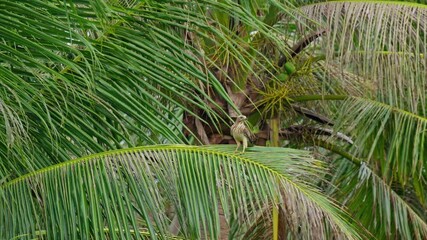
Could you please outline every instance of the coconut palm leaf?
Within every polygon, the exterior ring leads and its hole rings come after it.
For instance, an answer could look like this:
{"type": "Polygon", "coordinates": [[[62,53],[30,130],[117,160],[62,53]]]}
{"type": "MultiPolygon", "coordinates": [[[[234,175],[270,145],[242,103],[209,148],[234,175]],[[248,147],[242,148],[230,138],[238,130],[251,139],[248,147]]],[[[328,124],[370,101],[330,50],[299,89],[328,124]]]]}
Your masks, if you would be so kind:
{"type": "MultiPolygon", "coordinates": [[[[354,140],[356,147],[352,150],[357,156],[365,158],[371,163],[377,162],[381,164],[377,170],[382,172],[383,179],[387,181],[398,181],[403,185],[410,184],[426,186],[424,184],[426,177],[424,169],[425,157],[425,145],[426,141],[425,130],[427,126],[427,119],[425,118],[397,108],[377,102],[358,98],[354,98],[344,103],[343,109],[351,109],[339,124],[349,130],[357,136],[354,140]]],[[[423,188],[416,190],[425,203],[425,194],[423,188]]]]}
{"type": "MultiPolygon", "coordinates": [[[[409,3],[400,1],[334,1],[330,2],[310,1],[305,1],[306,3],[317,2],[312,4],[299,3],[302,14],[302,22],[297,29],[300,33],[297,35],[303,35],[312,29],[325,30],[321,38],[303,51],[300,57],[307,58],[322,55],[325,61],[316,64],[317,68],[309,72],[323,84],[314,94],[341,94],[366,97],[420,115],[425,115],[425,90],[424,92],[426,65],[426,25],[425,21],[426,5],[409,3]]],[[[310,81],[310,75],[305,77],[304,81],[310,81]]],[[[296,92],[299,94],[313,94],[309,92],[296,92]]]]}
{"type": "MultiPolygon", "coordinates": [[[[221,84],[207,69],[207,65],[214,63],[209,54],[203,55],[197,45],[189,44],[185,38],[188,31],[202,39],[209,39],[235,57],[233,62],[250,70],[252,62],[243,57],[253,51],[240,47],[242,39],[232,39],[227,36],[231,31],[211,24],[210,15],[202,9],[230,14],[231,12],[248,26],[268,35],[268,30],[263,22],[258,20],[244,9],[236,13],[236,4],[228,1],[218,4],[207,1],[196,4],[181,2],[174,3],[151,1],[138,3],[128,2],[81,1],[76,4],[59,2],[25,1],[0,1],[1,11],[0,77],[2,87],[0,109],[2,116],[1,127],[6,130],[0,136],[3,143],[1,154],[0,171],[2,177],[11,173],[18,175],[71,158],[100,151],[148,143],[181,142],[191,141],[191,130],[189,136],[184,135],[187,126],[181,122],[184,111],[204,122],[208,119],[213,128],[224,121],[226,115],[211,97],[212,92],[234,106],[221,84]],[[207,117],[203,119],[195,109],[202,109],[207,117]]],[[[277,43],[281,43],[280,39],[275,38],[277,43]]]]}
{"type": "Polygon", "coordinates": [[[336,166],[336,173],[332,182],[336,184],[337,188],[331,189],[335,197],[342,200],[349,208],[355,218],[360,219],[361,223],[368,228],[372,235],[379,239],[392,238],[415,239],[423,239],[427,233],[426,217],[424,211],[416,208],[413,201],[410,200],[411,195],[407,189],[403,193],[394,186],[392,187],[378,175],[373,172],[366,163],[357,165],[343,161],[340,159],[335,162],[336,166]]]}
{"type": "MultiPolygon", "coordinates": [[[[344,81],[342,90],[338,93],[353,96],[341,98],[349,100],[343,105],[339,103],[330,108],[335,112],[340,111],[341,118],[346,120],[341,123],[341,129],[346,128],[352,132],[356,138],[355,145],[359,145],[359,157],[381,159],[381,167],[386,179],[390,178],[390,174],[396,177],[404,184],[409,180],[402,175],[408,174],[418,180],[424,179],[421,166],[424,161],[424,155],[425,103],[426,42],[426,5],[422,4],[407,3],[399,1],[333,1],[302,6],[301,10],[309,19],[317,21],[320,26],[328,29],[316,46],[321,46],[325,51],[326,65],[325,75],[319,79],[326,83],[326,79],[340,79],[344,81]],[[359,90],[355,89],[347,82],[352,81],[359,86],[359,90]],[[332,70],[332,65],[339,69],[342,74],[332,70]],[[362,150],[361,145],[369,147],[362,150]],[[364,88],[364,92],[359,91],[364,88]]],[[[304,30],[305,26],[301,26],[300,30],[304,30]]],[[[335,81],[330,86],[339,82],[335,81]]]]}
{"type": "Polygon", "coordinates": [[[335,2],[319,3],[305,6],[300,9],[312,20],[318,21],[321,27],[327,29],[320,44],[325,53],[327,62],[339,63],[340,68],[369,79],[376,94],[374,97],[379,101],[398,107],[417,114],[418,112],[425,113],[425,91],[423,91],[425,84],[427,41],[426,37],[427,27],[426,17],[427,9],[426,5],[393,1],[372,1],[368,2],[358,1],[333,1],[335,2]]]}
{"type": "Polygon", "coordinates": [[[219,238],[219,206],[221,206],[230,227],[235,229],[234,236],[238,240],[262,214],[264,218],[272,217],[264,211],[272,204],[282,206],[290,224],[287,229],[290,233],[303,238],[325,239],[331,237],[355,239],[360,237],[350,224],[345,214],[328,199],[322,196],[315,186],[320,175],[325,174],[325,169],[306,152],[298,150],[258,147],[250,148],[248,153],[243,155],[232,154],[233,147],[220,145],[201,147],[178,145],[157,145],[102,153],[64,162],[20,177],[0,185],[0,238],[10,239],[15,237],[56,239],[60,238],[139,239],[148,234],[152,239],[173,237],[167,230],[175,215],[179,223],[179,236],[187,238],[219,238]]]}
{"type": "Polygon", "coordinates": [[[80,1],[76,3],[65,3],[61,1],[0,1],[1,18],[0,70],[3,90],[0,94],[4,123],[0,123],[7,130],[1,137],[5,143],[2,154],[16,160],[0,162],[0,171],[6,175],[11,171],[18,175],[67,159],[105,150],[150,143],[176,143],[193,141],[194,130],[183,124],[183,117],[190,116],[220,132],[219,126],[229,117],[217,102],[228,105],[230,109],[237,109],[223,87],[230,82],[239,89],[251,77],[260,80],[265,76],[257,76],[256,72],[268,72],[276,67],[259,45],[264,40],[274,47],[274,52],[286,54],[288,46],[272,26],[278,21],[274,17],[277,8],[290,14],[288,3],[280,1],[260,1],[249,4],[240,4],[235,1],[199,1],[195,3],[183,1],[80,1]],[[233,27],[228,24],[229,20],[237,20],[247,34],[236,35],[233,27]],[[222,72],[224,68],[232,69],[223,80],[215,71],[222,72]],[[266,12],[266,17],[258,16],[259,11],[266,12]]]}
{"type": "MultiPolygon", "coordinates": [[[[313,136],[313,143],[327,142],[319,145],[352,161],[342,163],[335,173],[332,182],[336,184],[335,198],[348,207],[353,216],[368,229],[375,238],[388,238],[422,239],[426,236],[425,214],[426,198],[425,187],[425,133],[426,129],[425,108],[426,37],[426,5],[405,3],[394,1],[333,1],[302,6],[301,10],[304,14],[304,25],[299,26],[300,36],[309,29],[326,29],[325,34],[300,54],[300,59],[325,53],[325,61],[319,61],[311,76],[322,83],[321,87],[314,89],[317,93],[295,91],[285,97],[288,102],[294,101],[306,103],[305,107],[329,117],[333,120],[335,131],[349,134],[354,144],[343,144],[332,138],[313,136]],[[362,159],[366,161],[365,177],[358,177],[355,172],[364,172],[359,167],[354,167],[355,159],[362,159]]],[[[285,122],[294,124],[294,119],[285,122]]]]}

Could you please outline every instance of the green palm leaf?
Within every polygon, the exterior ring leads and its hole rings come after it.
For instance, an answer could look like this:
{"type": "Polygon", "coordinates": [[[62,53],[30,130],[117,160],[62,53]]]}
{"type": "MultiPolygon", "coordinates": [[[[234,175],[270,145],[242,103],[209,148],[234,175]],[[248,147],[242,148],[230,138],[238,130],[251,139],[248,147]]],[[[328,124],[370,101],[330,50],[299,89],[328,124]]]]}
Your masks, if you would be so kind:
{"type": "Polygon", "coordinates": [[[254,147],[246,155],[232,155],[233,147],[220,145],[201,147],[178,145],[162,145],[135,148],[97,154],[52,166],[7,182],[0,187],[0,238],[10,239],[14,237],[37,238],[40,234],[49,239],[73,238],[84,239],[119,239],[140,238],[148,233],[152,239],[172,236],[168,229],[174,216],[179,220],[179,236],[192,239],[202,237],[219,238],[219,205],[223,209],[224,215],[236,239],[242,238],[251,225],[262,215],[272,217],[264,211],[272,205],[281,206],[290,223],[287,227],[289,233],[299,238],[327,238],[332,237],[358,239],[358,235],[349,223],[346,216],[328,199],[322,196],[316,186],[319,176],[325,174],[325,169],[315,160],[305,152],[300,150],[254,147]]]}
{"type": "Polygon", "coordinates": [[[425,203],[425,184],[426,174],[424,170],[424,164],[426,160],[425,149],[426,137],[427,119],[403,110],[375,101],[359,98],[350,98],[343,104],[342,109],[349,109],[346,115],[341,115],[337,123],[338,128],[346,132],[352,132],[354,135],[354,148],[351,150],[356,156],[367,159],[369,163],[379,162],[381,167],[377,171],[381,171],[386,181],[399,181],[402,185],[411,184],[417,186],[417,192],[421,200],[425,203]]]}
{"type": "Polygon", "coordinates": [[[405,192],[402,193],[396,185],[392,187],[377,174],[372,171],[366,163],[363,163],[359,166],[338,159],[336,163],[336,172],[332,181],[338,187],[332,190],[334,197],[343,201],[350,210],[355,218],[359,219],[361,223],[368,228],[372,235],[379,239],[393,238],[416,239],[423,239],[427,234],[427,226],[425,217],[422,208],[418,208],[416,200],[414,200],[410,189],[406,188],[405,192]]]}
{"type": "MultiPolygon", "coordinates": [[[[257,40],[266,39],[278,47],[278,51],[286,53],[287,46],[271,27],[259,18],[255,10],[257,4],[241,6],[234,1],[200,1],[196,3],[175,1],[82,1],[64,4],[60,1],[0,1],[1,42],[0,47],[0,84],[4,90],[0,92],[2,120],[0,125],[5,131],[0,134],[0,139],[5,143],[0,149],[3,157],[14,161],[0,161],[0,175],[5,176],[12,172],[17,176],[67,159],[105,150],[154,143],[188,143],[194,140],[194,133],[182,120],[186,114],[217,129],[228,117],[224,110],[217,104],[218,98],[231,109],[236,108],[224,88],[224,81],[245,82],[249,75],[259,71],[270,71],[274,66],[264,53],[257,49],[257,40]],[[257,36],[253,41],[246,36],[234,36],[234,30],[225,25],[213,24],[218,16],[230,16],[239,20],[248,32],[254,32],[257,36]],[[212,72],[228,65],[236,70],[243,69],[238,75],[217,79],[212,72]],[[219,59],[218,54],[227,57],[219,59]]],[[[284,10],[286,5],[274,0],[272,5],[284,10]]],[[[258,5],[264,9],[269,6],[266,2],[258,5]]]]}
{"type": "Polygon", "coordinates": [[[188,21],[206,29],[207,33],[216,29],[207,24],[202,15],[180,8],[169,8],[167,16],[161,15],[165,10],[163,4],[135,5],[131,9],[110,5],[102,1],[84,2],[64,7],[61,2],[21,1],[0,1],[1,10],[2,32],[0,48],[0,83],[4,91],[0,91],[2,121],[0,125],[5,131],[0,137],[4,144],[1,148],[2,159],[10,158],[14,161],[0,161],[0,172],[2,176],[12,173],[18,175],[47,166],[53,163],[95,152],[146,143],[183,142],[189,141],[183,134],[186,127],[182,122],[183,110],[198,118],[193,108],[203,109],[211,122],[218,124],[221,120],[218,113],[224,114],[204,89],[209,88],[227,101],[231,102],[220,83],[209,73],[195,56],[197,50],[186,44],[179,30],[189,29],[184,25],[177,25],[173,22],[184,15],[188,21]],[[175,26],[175,31],[168,31],[175,26]]]}
{"type": "MultiPolygon", "coordinates": [[[[427,12],[427,6],[423,4],[417,4],[399,1],[333,1],[322,3],[318,3],[301,7],[301,11],[312,21],[316,21],[318,25],[310,24],[307,20],[307,25],[316,28],[327,29],[318,45],[323,49],[328,63],[334,63],[340,69],[356,74],[368,83],[371,87],[366,89],[370,95],[377,100],[417,114],[425,115],[426,110],[425,101],[425,82],[427,42],[426,36],[427,28],[425,16],[427,12]]],[[[301,30],[306,32],[306,27],[302,26],[301,30]]]]}

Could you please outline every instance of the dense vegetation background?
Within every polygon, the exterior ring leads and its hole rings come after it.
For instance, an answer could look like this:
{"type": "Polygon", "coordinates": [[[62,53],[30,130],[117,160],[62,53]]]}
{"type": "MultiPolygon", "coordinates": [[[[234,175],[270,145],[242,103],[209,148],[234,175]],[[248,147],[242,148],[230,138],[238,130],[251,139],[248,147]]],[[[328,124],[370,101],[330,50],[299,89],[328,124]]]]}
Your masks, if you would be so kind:
{"type": "Polygon", "coordinates": [[[427,49],[427,4],[423,1],[310,1],[260,0],[174,1],[90,0],[74,1],[0,0],[0,179],[0,239],[125,239],[134,238],[325,239],[425,239],[427,235],[426,109],[427,49]],[[235,154],[229,127],[239,113],[247,116],[258,138],[256,145],[243,154],[235,154]]]}

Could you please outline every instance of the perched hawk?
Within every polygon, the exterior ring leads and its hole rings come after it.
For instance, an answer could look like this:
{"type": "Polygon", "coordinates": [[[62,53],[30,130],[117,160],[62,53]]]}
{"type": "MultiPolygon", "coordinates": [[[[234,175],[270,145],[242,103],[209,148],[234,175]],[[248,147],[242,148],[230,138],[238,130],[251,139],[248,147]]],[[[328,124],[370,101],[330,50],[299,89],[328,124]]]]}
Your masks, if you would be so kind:
{"type": "Polygon", "coordinates": [[[240,146],[242,141],[243,148],[242,153],[244,153],[249,141],[253,141],[255,140],[255,136],[250,130],[246,124],[245,122],[246,118],[247,117],[243,115],[239,115],[236,120],[235,122],[231,127],[231,134],[236,142],[237,146],[237,147],[235,151],[236,153],[238,149],[240,146]]]}

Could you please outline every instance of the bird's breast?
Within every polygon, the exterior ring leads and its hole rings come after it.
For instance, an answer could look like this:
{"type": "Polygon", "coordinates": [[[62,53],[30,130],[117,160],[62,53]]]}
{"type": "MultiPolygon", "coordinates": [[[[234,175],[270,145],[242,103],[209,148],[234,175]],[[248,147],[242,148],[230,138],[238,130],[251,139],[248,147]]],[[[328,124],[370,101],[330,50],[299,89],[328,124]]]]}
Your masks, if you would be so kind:
{"type": "Polygon", "coordinates": [[[246,126],[244,124],[240,123],[239,124],[233,125],[231,128],[232,135],[234,139],[238,141],[242,141],[245,137],[244,133],[246,128],[246,126]]]}

